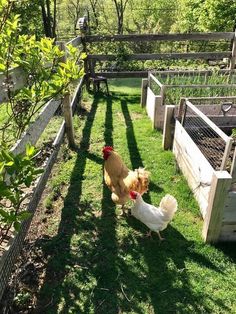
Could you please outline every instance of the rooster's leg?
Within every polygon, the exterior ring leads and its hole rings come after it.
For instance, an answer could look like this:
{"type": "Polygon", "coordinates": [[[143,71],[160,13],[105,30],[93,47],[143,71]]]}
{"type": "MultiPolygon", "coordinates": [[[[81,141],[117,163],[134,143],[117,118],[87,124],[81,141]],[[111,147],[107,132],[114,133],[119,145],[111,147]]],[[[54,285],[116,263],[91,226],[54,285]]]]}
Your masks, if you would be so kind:
{"type": "Polygon", "coordinates": [[[165,238],[161,237],[160,233],[161,232],[157,231],[158,236],[160,240],[161,241],[165,240],[165,238]]]}

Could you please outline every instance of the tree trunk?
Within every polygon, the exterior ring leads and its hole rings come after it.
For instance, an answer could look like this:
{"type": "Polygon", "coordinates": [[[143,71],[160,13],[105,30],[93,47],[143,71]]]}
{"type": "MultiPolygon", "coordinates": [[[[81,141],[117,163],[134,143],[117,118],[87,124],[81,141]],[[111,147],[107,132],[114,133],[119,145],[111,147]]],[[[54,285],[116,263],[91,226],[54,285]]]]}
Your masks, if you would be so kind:
{"type": "Polygon", "coordinates": [[[118,0],[113,0],[115,5],[117,16],[117,30],[118,34],[123,34],[123,28],[124,18],[124,14],[128,0],[121,0],[118,3],[118,0]]]}
{"type": "Polygon", "coordinates": [[[99,24],[97,12],[97,7],[96,9],[97,4],[97,0],[90,0],[90,3],[94,17],[95,21],[95,30],[94,28],[95,32],[98,28],[99,24]]]}
{"type": "Polygon", "coordinates": [[[41,0],[40,6],[41,6],[42,13],[42,17],[45,35],[46,37],[55,38],[56,36],[56,25],[57,7],[57,0],[53,0],[53,6],[54,4],[53,11],[53,17],[51,14],[51,7],[50,9],[51,0],[41,0]]]}
{"type": "Polygon", "coordinates": [[[57,20],[56,22],[57,14],[57,0],[54,0],[53,16],[53,21],[52,30],[52,34],[53,38],[56,38],[56,32],[57,20]]]}
{"type": "Polygon", "coordinates": [[[49,22],[46,10],[43,1],[41,4],[42,16],[44,31],[46,37],[52,37],[51,26],[49,22]]]}

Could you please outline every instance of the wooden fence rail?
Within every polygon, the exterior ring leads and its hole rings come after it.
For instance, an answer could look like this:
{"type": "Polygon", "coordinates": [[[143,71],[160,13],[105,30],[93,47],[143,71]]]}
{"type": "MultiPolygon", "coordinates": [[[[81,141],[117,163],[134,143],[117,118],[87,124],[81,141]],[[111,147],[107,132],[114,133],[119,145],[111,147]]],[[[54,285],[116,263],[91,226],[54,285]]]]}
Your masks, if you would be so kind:
{"type": "Polygon", "coordinates": [[[234,37],[234,32],[219,32],[215,33],[201,33],[179,34],[138,34],[116,35],[95,35],[85,36],[85,41],[89,43],[102,42],[107,42],[105,41],[112,42],[117,41],[122,42],[126,42],[149,41],[193,41],[198,40],[202,41],[219,40],[232,40],[234,37]]]}
{"type": "MultiPolygon", "coordinates": [[[[217,60],[225,58],[230,58],[231,56],[231,51],[226,51],[222,52],[208,52],[186,53],[159,53],[147,54],[149,53],[141,54],[137,54],[125,55],[122,61],[141,60],[157,60],[184,59],[188,60],[189,59],[194,60],[192,59],[213,60],[217,60]]],[[[94,54],[92,55],[88,54],[87,58],[88,60],[107,61],[113,61],[117,59],[117,55],[109,54],[94,54]]]]}
{"type": "MultiPolygon", "coordinates": [[[[193,41],[225,41],[229,42],[229,48],[232,50],[215,52],[207,52],[165,53],[155,53],[133,54],[123,56],[123,61],[166,60],[178,60],[176,59],[191,60],[197,59],[204,60],[221,60],[226,57],[230,60],[228,69],[233,70],[235,66],[236,54],[236,32],[218,32],[216,33],[201,33],[179,34],[140,34],[118,35],[88,35],[84,34],[72,40],[71,43],[75,46],[82,43],[85,51],[89,51],[87,48],[87,44],[92,44],[102,42],[106,42],[110,43],[117,42],[176,42],[184,41],[186,42],[193,41]]],[[[117,55],[111,54],[88,54],[87,60],[88,66],[87,74],[90,75],[94,73],[94,69],[97,61],[103,62],[108,61],[114,61],[118,59],[117,55]]],[[[131,72],[129,76],[133,77],[135,73],[131,72]]],[[[113,74],[109,74],[111,78],[113,74]]]]}

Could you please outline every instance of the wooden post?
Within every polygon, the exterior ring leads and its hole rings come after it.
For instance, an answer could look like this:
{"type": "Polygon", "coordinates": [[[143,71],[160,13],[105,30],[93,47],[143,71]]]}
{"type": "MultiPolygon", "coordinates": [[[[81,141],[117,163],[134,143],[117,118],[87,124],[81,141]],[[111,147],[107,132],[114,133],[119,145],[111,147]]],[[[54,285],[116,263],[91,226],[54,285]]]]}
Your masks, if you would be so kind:
{"type": "Polygon", "coordinates": [[[174,112],[175,106],[173,105],[167,105],[165,109],[164,125],[163,134],[162,146],[164,150],[166,150],[171,149],[173,142],[173,136],[174,122],[173,124],[174,116],[174,112]]]}
{"type": "Polygon", "coordinates": [[[162,126],[161,121],[161,110],[162,104],[161,106],[162,100],[161,96],[155,96],[154,111],[153,125],[153,129],[161,129],[162,126]]]}
{"type": "Polygon", "coordinates": [[[141,107],[145,107],[146,105],[147,94],[148,80],[147,78],[143,79],[142,78],[141,93],[141,107]]]}
{"type": "MultiPolygon", "coordinates": [[[[70,105],[70,95],[69,93],[65,95],[62,101],[62,106],[65,122],[65,128],[68,141],[70,147],[73,148],[77,145],[75,145],[74,132],[73,122],[72,115],[72,109],[70,105]]],[[[64,57],[62,59],[63,62],[66,62],[66,48],[65,43],[61,42],[60,45],[60,49],[64,51],[65,53],[64,57]]]]}
{"type": "Polygon", "coordinates": [[[226,171],[215,171],[213,174],[212,181],[210,189],[208,204],[206,214],[204,221],[203,230],[203,237],[205,242],[212,243],[216,243],[220,235],[223,217],[223,212],[225,201],[229,191],[232,179],[231,175],[226,171]]]}
{"type": "Polygon", "coordinates": [[[184,105],[185,101],[185,98],[180,98],[179,106],[178,115],[178,119],[180,122],[183,114],[184,105]]]}
{"type": "Polygon", "coordinates": [[[161,88],[160,94],[161,98],[161,104],[163,107],[165,100],[165,92],[166,86],[163,85],[161,88]]]}
{"type": "Polygon", "coordinates": [[[235,66],[236,58],[236,31],[235,29],[234,39],[233,37],[232,51],[230,61],[230,65],[229,69],[232,70],[234,70],[235,66]]]}
{"type": "Polygon", "coordinates": [[[236,147],[234,151],[233,159],[231,167],[231,169],[230,173],[232,177],[232,183],[236,183],[236,147]]]}
{"type": "Polygon", "coordinates": [[[226,170],[227,164],[228,166],[229,156],[230,154],[233,141],[233,140],[230,136],[226,143],[224,154],[222,160],[221,167],[220,165],[220,170],[226,170]]]}
{"type": "Polygon", "coordinates": [[[62,104],[63,112],[65,120],[65,128],[68,141],[69,145],[71,148],[75,148],[76,147],[74,135],[74,129],[73,125],[72,112],[70,104],[70,95],[69,93],[64,96],[62,104]]]}

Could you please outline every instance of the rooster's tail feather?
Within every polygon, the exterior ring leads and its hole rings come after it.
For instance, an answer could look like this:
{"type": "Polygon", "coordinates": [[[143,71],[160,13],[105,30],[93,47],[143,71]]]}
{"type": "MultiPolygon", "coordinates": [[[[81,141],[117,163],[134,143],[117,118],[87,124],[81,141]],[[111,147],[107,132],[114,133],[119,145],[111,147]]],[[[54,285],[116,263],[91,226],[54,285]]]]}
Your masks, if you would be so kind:
{"type": "Polygon", "coordinates": [[[177,210],[177,205],[178,207],[177,201],[172,195],[166,194],[162,199],[159,206],[163,211],[169,215],[170,215],[170,218],[173,217],[174,214],[177,210]]]}

